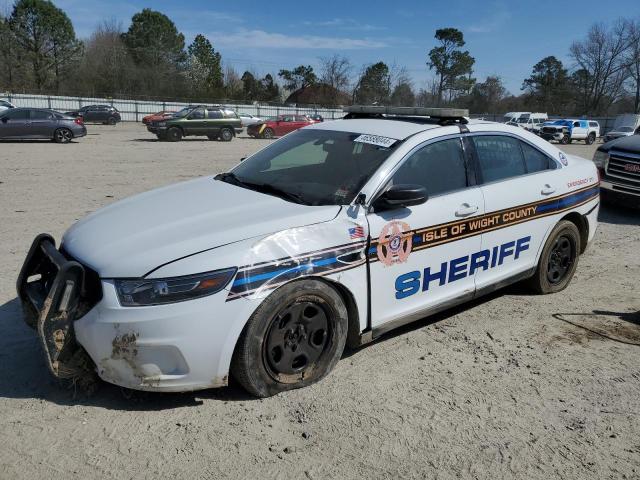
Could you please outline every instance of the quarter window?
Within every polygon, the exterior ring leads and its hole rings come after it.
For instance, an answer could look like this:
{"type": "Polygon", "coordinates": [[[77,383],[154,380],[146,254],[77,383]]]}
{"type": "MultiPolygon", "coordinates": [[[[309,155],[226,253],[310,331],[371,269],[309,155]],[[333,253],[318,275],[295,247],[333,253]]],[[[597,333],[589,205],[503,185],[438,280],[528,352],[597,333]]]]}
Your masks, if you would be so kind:
{"type": "Polygon", "coordinates": [[[456,138],[427,145],[414,153],[406,160],[392,178],[393,184],[418,184],[425,187],[429,196],[433,196],[467,187],[467,181],[464,154],[461,144],[460,139],[456,138]]]}
{"type": "Polygon", "coordinates": [[[525,161],[527,173],[532,173],[555,168],[555,163],[546,155],[528,144],[521,142],[522,149],[525,161]]]}
{"type": "Polygon", "coordinates": [[[520,147],[520,141],[514,138],[506,136],[485,135],[472,137],[477,153],[481,171],[484,182],[491,182],[526,174],[522,151],[520,147]]]}

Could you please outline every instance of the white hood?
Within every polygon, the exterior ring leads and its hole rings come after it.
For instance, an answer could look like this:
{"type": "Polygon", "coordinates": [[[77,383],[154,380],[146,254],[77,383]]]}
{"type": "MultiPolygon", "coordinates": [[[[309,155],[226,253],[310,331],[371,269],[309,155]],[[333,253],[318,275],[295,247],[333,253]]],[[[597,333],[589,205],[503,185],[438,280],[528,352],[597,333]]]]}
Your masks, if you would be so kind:
{"type": "Polygon", "coordinates": [[[211,176],[197,179],[154,190],[119,201],[93,213],[73,225],[64,235],[62,245],[69,254],[96,271],[103,278],[128,277],[141,277],[159,266],[193,254],[249,238],[263,236],[290,228],[328,221],[336,217],[340,206],[305,206],[215,180],[211,176]]]}

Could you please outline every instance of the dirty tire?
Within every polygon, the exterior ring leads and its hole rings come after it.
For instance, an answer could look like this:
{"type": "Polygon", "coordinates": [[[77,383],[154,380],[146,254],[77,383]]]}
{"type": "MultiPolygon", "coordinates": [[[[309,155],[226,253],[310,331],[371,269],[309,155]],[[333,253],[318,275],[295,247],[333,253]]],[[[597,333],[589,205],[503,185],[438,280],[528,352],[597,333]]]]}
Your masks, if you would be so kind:
{"type": "Polygon", "coordinates": [[[54,133],[54,137],[53,138],[56,143],[63,144],[69,143],[72,139],[73,138],[73,134],[70,129],[64,128],[59,128],[61,129],[57,129],[54,133]]]}
{"type": "Polygon", "coordinates": [[[263,131],[262,136],[265,139],[270,139],[274,137],[274,130],[270,128],[267,128],[263,131]]]}
{"type": "Polygon", "coordinates": [[[536,271],[529,281],[531,288],[539,294],[546,294],[559,292],[568,286],[577,268],[580,249],[580,233],[575,224],[569,221],[561,220],[551,232],[542,252],[536,271]]]}
{"type": "Polygon", "coordinates": [[[219,134],[219,137],[221,141],[223,141],[227,142],[232,140],[234,135],[232,130],[228,128],[222,128],[219,134]]]}
{"type": "Polygon", "coordinates": [[[328,284],[319,280],[298,280],[282,286],[265,299],[253,314],[245,326],[234,352],[231,367],[231,374],[248,392],[257,397],[267,397],[289,390],[304,387],[319,381],[332,370],[342,355],[346,340],[348,325],[347,311],[341,296],[328,284]]]}
{"type": "Polygon", "coordinates": [[[176,142],[181,140],[182,138],[182,132],[179,128],[173,127],[168,130],[167,135],[167,139],[172,142],[176,142]]]}
{"type": "Polygon", "coordinates": [[[570,143],[570,139],[569,139],[568,135],[564,135],[560,141],[561,144],[565,145],[569,143],[570,143]]]}
{"type": "Polygon", "coordinates": [[[588,145],[592,145],[595,141],[595,137],[596,138],[594,133],[592,133],[588,135],[589,136],[585,139],[585,143],[588,145]]]}
{"type": "Polygon", "coordinates": [[[117,121],[115,117],[109,117],[107,121],[107,124],[112,126],[116,125],[117,121]]]}

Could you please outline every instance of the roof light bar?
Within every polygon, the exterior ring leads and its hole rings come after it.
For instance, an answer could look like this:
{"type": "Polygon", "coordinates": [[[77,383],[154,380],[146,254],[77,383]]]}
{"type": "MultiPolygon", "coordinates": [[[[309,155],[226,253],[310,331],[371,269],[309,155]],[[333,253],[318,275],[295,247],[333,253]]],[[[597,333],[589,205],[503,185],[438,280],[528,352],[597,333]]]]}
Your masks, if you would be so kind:
{"type": "Polygon", "coordinates": [[[469,117],[469,109],[439,108],[415,107],[399,107],[381,106],[359,105],[351,105],[343,108],[343,112],[361,114],[380,114],[402,116],[422,116],[436,118],[454,118],[469,117]]]}

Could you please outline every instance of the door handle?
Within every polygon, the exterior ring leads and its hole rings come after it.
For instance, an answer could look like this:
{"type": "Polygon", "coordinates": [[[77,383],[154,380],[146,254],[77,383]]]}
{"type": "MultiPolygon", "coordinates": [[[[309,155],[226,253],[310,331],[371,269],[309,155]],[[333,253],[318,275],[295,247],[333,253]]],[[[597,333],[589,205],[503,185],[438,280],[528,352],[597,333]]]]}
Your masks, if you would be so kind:
{"type": "Polygon", "coordinates": [[[469,203],[464,203],[456,210],[455,215],[458,217],[463,217],[471,215],[477,212],[479,208],[478,206],[472,205],[474,206],[467,204],[469,203]]]}
{"type": "Polygon", "coordinates": [[[548,195],[553,194],[556,190],[555,188],[548,184],[545,184],[541,191],[541,194],[544,195],[548,195]]]}

